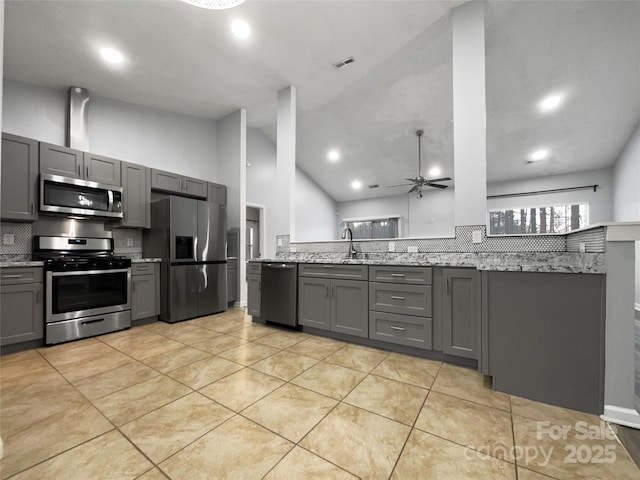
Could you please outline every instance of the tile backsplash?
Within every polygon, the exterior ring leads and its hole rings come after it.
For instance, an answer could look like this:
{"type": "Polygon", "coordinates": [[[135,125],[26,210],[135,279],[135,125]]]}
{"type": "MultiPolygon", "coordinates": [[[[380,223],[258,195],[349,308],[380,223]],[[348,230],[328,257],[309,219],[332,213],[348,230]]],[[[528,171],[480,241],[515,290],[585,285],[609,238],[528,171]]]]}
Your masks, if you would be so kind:
{"type": "Polygon", "coordinates": [[[137,257],[142,255],[142,229],[113,229],[114,251],[115,255],[124,255],[137,257]]]}
{"type": "Polygon", "coordinates": [[[0,255],[31,255],[32,251],[32,223],[4,222],[0,222],[0,255]],[[13,235],[13,245],[5,245],[3,240],[5,234],[13,235]]]}

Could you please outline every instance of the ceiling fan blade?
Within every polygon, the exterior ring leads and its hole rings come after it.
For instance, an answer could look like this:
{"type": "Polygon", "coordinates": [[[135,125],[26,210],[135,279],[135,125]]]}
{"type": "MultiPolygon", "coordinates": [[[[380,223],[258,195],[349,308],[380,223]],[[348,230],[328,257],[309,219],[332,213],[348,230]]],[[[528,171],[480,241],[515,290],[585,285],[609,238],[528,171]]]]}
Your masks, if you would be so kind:
{"type": "Polygon", "coordinates": [[[430,179],[429,178],[428,182],[436,182],[443,181],[452,180],[451,178],[447,177],[442,177],[444,178],[430,179]]]}
{"type": "Polygon", "coordinates": [[[411,178],[406,178],[404,179],[410,182],[415,183],[415,179],[411,178]]]}
{"type": "Polygon", "coordinates": [[[391,185],[387,186],[387,188],[398,187],[402,186],[406,186],[413,185],[413,183],[408,183],[410,184],[405,184],[391,185]]]}
{"type": "Polygon", "coordinates": [[[412,193],[418,191],[419,187],[416,185],[414,186],[413,187],[413,188],[408,191],[408,193],[412,193]]]}
{"type": "Polygon", "coordinates": [[[426,183],[425,185],[431,187],[439,188],[440,189],[444,189],[449,187],[447,185],[443,185],[430,183],[426,183]]]}

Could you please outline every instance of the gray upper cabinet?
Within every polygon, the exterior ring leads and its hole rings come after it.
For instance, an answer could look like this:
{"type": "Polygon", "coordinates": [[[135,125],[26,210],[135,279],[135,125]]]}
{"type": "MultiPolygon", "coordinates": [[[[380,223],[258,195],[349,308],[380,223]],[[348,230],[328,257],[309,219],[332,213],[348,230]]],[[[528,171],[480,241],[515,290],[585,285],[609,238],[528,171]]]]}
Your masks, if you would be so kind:
{"type": "Polygon", "coordinates": [[[173,173],[155,169],[151,170],[151,189],[172,193],[176,193],[180,195],[206,199],[208,196],[208,182],[183,176],[173,173]]]}
{"type": "Polygon", "coordinates": [[[121,180],[120,161],[106,157],[88,153],[66,147],[40,142],[40,172],[43,173],[81,179],[109,185],[121,186],[121,180]]]}
{"type": "Polygon", "coordinates": [[[102,156],[84,152],[83,156],[84,162],[84,179],[108,185],[121,186],[121,162],[118,160],[102,156]]]}
{"type": "Polygon", "coordinates": [[[480,272],[474,269],[443,269],[442,276],[443,281],[442,306],[442,321],[443,353],[473,359],[479,359],[481,301],[480,272]]]}
{"type": "Polygon", "coordinates": [[[73,178],[83,179],[85,174],[84,169],[84,162],[83,153],[84,152],[66,147],[40,142],[40,172],[43,173],[73,178]]]}
{"type": "Polygon", "coordinates": [[[209,193],[208,191],[208,201],[214,203],[222,205],[226,205],[226,186],[210,182],[208,184],[209,193]]]}
{"type": "Polygon", "coordinates": [[[121,179],[123,190],[123,218],[120,225],[124,227],[143,228],[150,228],[150,171],[146,167],[139,165],[126,162],[121,162],[121,179]]]}
{"type": "Polygon", "coordinates": [[[21,221],[35,221],[38,217],[38,210],[36,201],[38,188],[38,141],[9,134],[3,133],[2,140],[1,189],[0,196],[1,216],[2,220],[21,221]]]}

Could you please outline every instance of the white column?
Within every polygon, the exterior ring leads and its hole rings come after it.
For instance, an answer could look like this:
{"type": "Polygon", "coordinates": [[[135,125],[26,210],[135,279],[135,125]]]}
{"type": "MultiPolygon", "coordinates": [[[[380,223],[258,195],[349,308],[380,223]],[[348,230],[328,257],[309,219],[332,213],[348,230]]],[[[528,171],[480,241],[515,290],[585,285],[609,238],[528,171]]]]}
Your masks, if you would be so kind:
{"type": "Polygon", "coordinates": [[[296,89],[293,85],[278,91],[277,130],[277,143],[276,154],[277,158],[276,189],[277,206],[276,219],[276,231],[279,236],[289,234],[294,240],[295,224],[295,171],[296,149],[296,89]]]}
{"type": "Polygon", "coordinates": [[[246,109],[240,109],[217,121],[217,136],[216,140],[218,165],[218,181],[227,186],[227,229],[234,228],[239,228],[239,237],[240,246],[238,254],[239,296],[239,304],[245,306],[247,300],[246,269],[246,253],[245,249],[246,239],[246,109]]]}
{"type": "Polygon", "coordinates": [[[484,2],[475,0],[453,10],[452,25],[453,51],[453,86],[454,132],[455,220],[455,225],[486,225],[486,120],[485,71],[484,2]]]}

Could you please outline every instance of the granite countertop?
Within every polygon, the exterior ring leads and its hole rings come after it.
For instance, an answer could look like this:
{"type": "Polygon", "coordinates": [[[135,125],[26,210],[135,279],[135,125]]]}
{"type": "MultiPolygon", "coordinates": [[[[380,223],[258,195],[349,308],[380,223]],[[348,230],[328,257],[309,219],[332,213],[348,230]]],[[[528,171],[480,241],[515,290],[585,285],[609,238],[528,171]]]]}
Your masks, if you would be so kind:
{"type": "Polygon", "coordinates": [[[605,274],[605,255],[600,253],[544,252],[524,252],[522,253],[369,253],[363,258],[350,259],[344,257],[343,253],[338,254],[324,253],[280,253],[276,259],[258,259],[250,261],[270,262],[323,263],[363,265],[396,265],[419,266],[454,267],[466,267],[489,271],[555,272],[560,273],[584,273],[605,274]]]}
{"type": "Polygon", "coordinates": [[[43,261],[23,260],[2,260],[0,263],[0,268],[24,267],[43,267],[44,263],[43,261]]]}
{"type": "Polygon", "coordinates": [[[131,259],[132,263],[151,263],[160,262],[163,260],[160,258],[145,258],[135,257],[131,259]]]}

